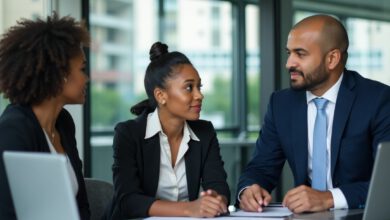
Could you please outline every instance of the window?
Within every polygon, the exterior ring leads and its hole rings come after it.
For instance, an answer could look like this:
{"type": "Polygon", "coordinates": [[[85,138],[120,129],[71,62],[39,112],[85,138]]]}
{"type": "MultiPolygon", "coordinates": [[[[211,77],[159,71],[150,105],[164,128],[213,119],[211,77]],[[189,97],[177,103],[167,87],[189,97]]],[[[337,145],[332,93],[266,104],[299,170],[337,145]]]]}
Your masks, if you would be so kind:
{"type": "Polygon", "coordinates": [[[246,8],[246,57],[247,55],[246,62],[247,85],[248,103],[248,109],[247,118],[248,130],[254,132],[257,137],[260,126],[259,124],[261,120],[260,117],[260,86],[260,44],[260,20],[259,22],[260,15],[259,8],[255,5],[247,5],[246,8]]]}
{"type": "Polygon", "coordinates": [[[153,0],[129,0],[123,1],[101,0],[92,0],[90,3],[90,10],[89,14],[90,22],[90,30],[92,38],[92,46],[90,51],[91,75],[91,160],[91,176],[112,181],[111,164],[112,166],[112,142],[115,123],[135,117],[129,111],[131,106],[146,98],[143,83],[144,74],[149,59],[148,55],[150,45],[158,39],[158,24],[157,1],[153,0]]]}
{"type": "Polygon", "coordinates": [[[168,24],[175,27],[168,32],[164,32],[162,38],[169,47],[170,50],[177,50],[182,52],[187,55],[199,73],[203,83],[202,91],[204,95],[203,106],[200,118],[212,121],[216,128],[222,128],[231,126],[235,123],[232,108],[232,62],[232,39],[232,7],[229,2],[219,1],[179,0],[177,1],[171,1],[169,11],[166,12],[170,22],[168,24]],[[198,16],[199,12],[202,12],[202,16],[198,16]]]}
{"type": "Polygon", "coordinates": [[[349,36],[350,43],[348,60],[347,65],[347,69],[356,70],[365,77],[379,81],[388,85],[390,85],[390,64],[388,61],[390,58],[390,46],[388,46],[387,40],[390,35],[390,22],[378,21],[366,19],[355,18],[351,17],[346,19],[346,25],[349,36]]]}

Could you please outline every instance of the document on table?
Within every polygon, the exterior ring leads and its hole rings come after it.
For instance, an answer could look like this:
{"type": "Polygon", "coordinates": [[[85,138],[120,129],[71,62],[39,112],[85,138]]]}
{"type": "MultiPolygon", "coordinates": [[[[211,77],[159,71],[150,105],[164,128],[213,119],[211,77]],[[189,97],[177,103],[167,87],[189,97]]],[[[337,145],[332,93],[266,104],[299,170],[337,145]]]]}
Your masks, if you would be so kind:
{"type": "Polygon", "coordinates": [[[284,207],[264,207],[262,212],[247,212],[240,210],[230,213],[230,216],[233,217],[284,217],[289,216],[293,214],[288,208],[284,207]]]}
{"type": "Polygon", "coordinates": [[[224,217],[206,218],[200,218],[182,217],[150,217],[145,219],[150,220],[194,220],[205,219],[210,220],[208,219],[226,220],[280,220],[278,219],[283,220],[286,218],[282,217],[242,217],[236,217],[222,216],[224,217]]]}
{"type": "MultiPolygon", "coordinates": [[[[221,220],[229,220],[227,219],[234,220],[251,220],[249,219],[257,220],[261,219],[262,220],[270,219],[274,220],[279,219],[283,219],[288,216],[292,215],[292,213],[288,208],[282,207],[265,207],[262,212],[248,212],[242,211],[240,210],[235,212],[231,212],[229,216],[226,216],[216,217],[216,219],[221,220]]],[[[163,220],[167,219],[182,220],[193,220],[198,219],[200,218],[180,217],[151,217],[146,219],[151,220],[163,220]]]]}

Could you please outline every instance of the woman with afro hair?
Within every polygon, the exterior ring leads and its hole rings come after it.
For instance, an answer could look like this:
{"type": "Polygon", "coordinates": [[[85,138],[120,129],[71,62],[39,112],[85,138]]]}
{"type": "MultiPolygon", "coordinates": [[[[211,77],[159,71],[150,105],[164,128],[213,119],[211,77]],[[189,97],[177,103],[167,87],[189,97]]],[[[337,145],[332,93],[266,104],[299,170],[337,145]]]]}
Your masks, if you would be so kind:
{"type": "Polygon", "coordinates": [[[77,150],[75,136],[75,125],[69,112],[62,107],[67,104],[83,104],[85,100],[85,91],[88,78],[85,74],[85,57],[82,48],[89,45],[90,41],[89,33],[83,24],[68,16],[60,18],[55,12],[45,20],[22,20],[8,30],[2,37],[0,41],[0,91],[10,102],[0,117],[0,219],[16,219],[15,210],[13,205],[9,187],[5,172],[2,155],[5,150],[36,152],[43,152],[66,155],[73,189],[76,199],[81,219],[90,219],[90,214],[86,191],[82,173],[82,164],[77,150]]]}

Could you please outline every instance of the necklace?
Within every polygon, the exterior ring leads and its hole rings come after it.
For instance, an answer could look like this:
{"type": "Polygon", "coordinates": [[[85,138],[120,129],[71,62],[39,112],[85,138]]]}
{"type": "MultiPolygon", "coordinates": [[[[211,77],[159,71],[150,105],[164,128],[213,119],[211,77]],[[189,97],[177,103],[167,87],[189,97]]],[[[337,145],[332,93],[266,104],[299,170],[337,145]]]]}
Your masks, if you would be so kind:
{"type": "Polygon", "coordinates": [[[55,131],[53,128],[52,132],[48,132],[45,128],[44,130],[45,132],[49,138],[53,146],[55,145],[55,131]]]}
{"type": "Polygon", "coordinates": [[[55,144],[55,131],[54,131],[50,133],[51,137],[51,140],[54,147],[55,144]]]}

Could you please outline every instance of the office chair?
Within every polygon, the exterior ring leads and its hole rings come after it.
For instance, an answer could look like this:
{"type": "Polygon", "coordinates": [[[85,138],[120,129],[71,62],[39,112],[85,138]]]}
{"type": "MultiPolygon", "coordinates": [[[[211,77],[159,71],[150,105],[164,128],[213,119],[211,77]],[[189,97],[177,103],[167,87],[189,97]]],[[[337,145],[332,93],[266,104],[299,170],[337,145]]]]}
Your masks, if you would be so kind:
{"type": "Polygon", "coordinates": [[[91,214],[91,220],[96,220],[101,219],[104,214],[105,211],[107,206],[110,202],[114,193],[113,185],[111,183],[101,180],[90,178],[85,178],[86,189],[90,208],[91,214]]]}

